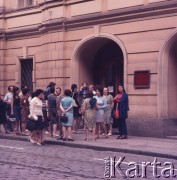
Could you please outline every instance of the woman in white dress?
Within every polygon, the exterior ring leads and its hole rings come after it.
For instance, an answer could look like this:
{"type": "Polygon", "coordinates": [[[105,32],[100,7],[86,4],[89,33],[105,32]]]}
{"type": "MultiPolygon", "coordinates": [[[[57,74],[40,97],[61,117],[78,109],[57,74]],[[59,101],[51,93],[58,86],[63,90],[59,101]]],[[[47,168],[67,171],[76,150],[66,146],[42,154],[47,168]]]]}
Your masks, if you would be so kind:
{"type": "Polygon", "coordinates": [[[34,123],[34,128],[30,137],[30,142],[35,143],[38,145],[42,145],[44,142],[43,130],[44,128],[44,119],[42,109],[42,99],[44,98],[43,91],[42,89],[37,89],[35,92],[35,96],[30,102],[30,113],[29,117],[35,124],[34,123]]]}

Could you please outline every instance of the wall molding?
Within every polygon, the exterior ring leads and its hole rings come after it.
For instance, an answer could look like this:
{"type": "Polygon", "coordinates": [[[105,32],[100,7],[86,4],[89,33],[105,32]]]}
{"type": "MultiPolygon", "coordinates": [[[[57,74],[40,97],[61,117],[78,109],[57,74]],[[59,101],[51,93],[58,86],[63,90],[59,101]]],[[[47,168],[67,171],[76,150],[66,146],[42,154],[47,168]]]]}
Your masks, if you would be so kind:
{"type": "Polygon", "coordinates": [[[54,31],[67,31],[77,29],[81,29],[95,26],[96,25],[108,24],[115,23],[121,23],[135,21],[140,21],[146,19],[150,19],[162,17],[172,16],[177,15],[177,1],[175,0],[176,1],[167,2],[163,2],[155,3],[147,5],[143,5],[132,7],[120,9],[109,11],[96,13],[79,16],[74,17],[70,18],[62,17],[64,18],[53,19],[46,21],[40,23],[32,27],[22,27],[21,29],[11,30],[0,30],[0,40],[4,37],[8,40],[16,38],[24,37],[29,36],[40,35],[47,32],[54,31]]]}

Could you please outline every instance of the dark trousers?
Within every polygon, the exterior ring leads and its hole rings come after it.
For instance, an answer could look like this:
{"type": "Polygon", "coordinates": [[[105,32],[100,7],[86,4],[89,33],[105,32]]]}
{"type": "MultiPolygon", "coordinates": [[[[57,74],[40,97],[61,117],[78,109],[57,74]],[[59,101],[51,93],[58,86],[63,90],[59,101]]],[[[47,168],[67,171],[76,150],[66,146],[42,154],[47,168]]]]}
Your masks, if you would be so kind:
{"type": "Polygon", "coordinates": [[[43,108],[45,109],[42,109],[44,120],[44,130],[47,131],[48,131],[49,123],[49,121],[47,113],[47,109],[43,108]]]}
{"type": "Polygon", "coordinates": [[[62,124],[60,116],[58,116],[59,124],[59,136],[62,137],[63,137],[62,126],[62,124]]]}
{"type": "Polygon", "coordinates": [[[123,135],[127,135],[127,128],[126,123],[126,119],[119,119],[118,122],[119,135],[122,136],[123,135]]]}

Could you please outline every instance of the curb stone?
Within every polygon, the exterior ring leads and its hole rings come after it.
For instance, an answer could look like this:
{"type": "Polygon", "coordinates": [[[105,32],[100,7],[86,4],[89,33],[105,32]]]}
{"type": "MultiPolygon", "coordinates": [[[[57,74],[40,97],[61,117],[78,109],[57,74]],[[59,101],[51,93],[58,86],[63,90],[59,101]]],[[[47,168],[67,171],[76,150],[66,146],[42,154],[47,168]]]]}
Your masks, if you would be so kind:
{"type": "MultiPolygon", "coordinates": [[[[148,151],[136,150],[123,148],[107,147],[95,145],[76,143],[78,141],[72,142],[65,142],[57,140],[45,140],[46,144],[51,145],[60,145],[70,147],[77,148],[90,149],[100,151],[110,151],[115,152],[128,153],[132,154],[141,155],[157,157],[171,159],[177,160],[177,156],[171,154],[167,154],[152,152],[148,151]]],[[[15,136],[0,135],[0,139],[16,140],[21,141],[28,141],[28,137],[18,136],[13,137],[15,136]]]]}

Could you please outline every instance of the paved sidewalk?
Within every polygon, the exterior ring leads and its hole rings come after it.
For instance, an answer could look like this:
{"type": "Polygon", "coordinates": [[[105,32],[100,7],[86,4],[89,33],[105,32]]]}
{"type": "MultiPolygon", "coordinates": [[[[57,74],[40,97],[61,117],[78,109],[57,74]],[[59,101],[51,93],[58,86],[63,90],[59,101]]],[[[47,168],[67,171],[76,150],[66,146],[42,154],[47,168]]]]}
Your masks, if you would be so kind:
{"type": "MultiPolygon", "coordinates": [[[[73,147],[82,148],[92,149],[100,151],[111,151],[129,153],[135,154],[139,154],[156,157],[162,157],[172,159],[176,159],[177,161],[177,139],[163,138],[153,138],[141,137],[131,136],[130,135],[128,139],[116,139],[117,135],[110,136],[107,140],[102,136],[101,135],[99,140],[93,141],[90,133],[90,140],[86,141],[84,139],[84,131],[80,129],[79,134],[74,134],[74,137],[75,141],[73,142],[69,142],[60,140],[56,140],[56,138],[52,138],[47,135],[46,136],[46,144],[60,145],[73,147]]],[[[29,137],[27,136],[17,136],[2,134],[1,132],[0,137],[0,139],[12,139],[10,140],[16,139],[14,140],[28,141],[29,137]]]]}

